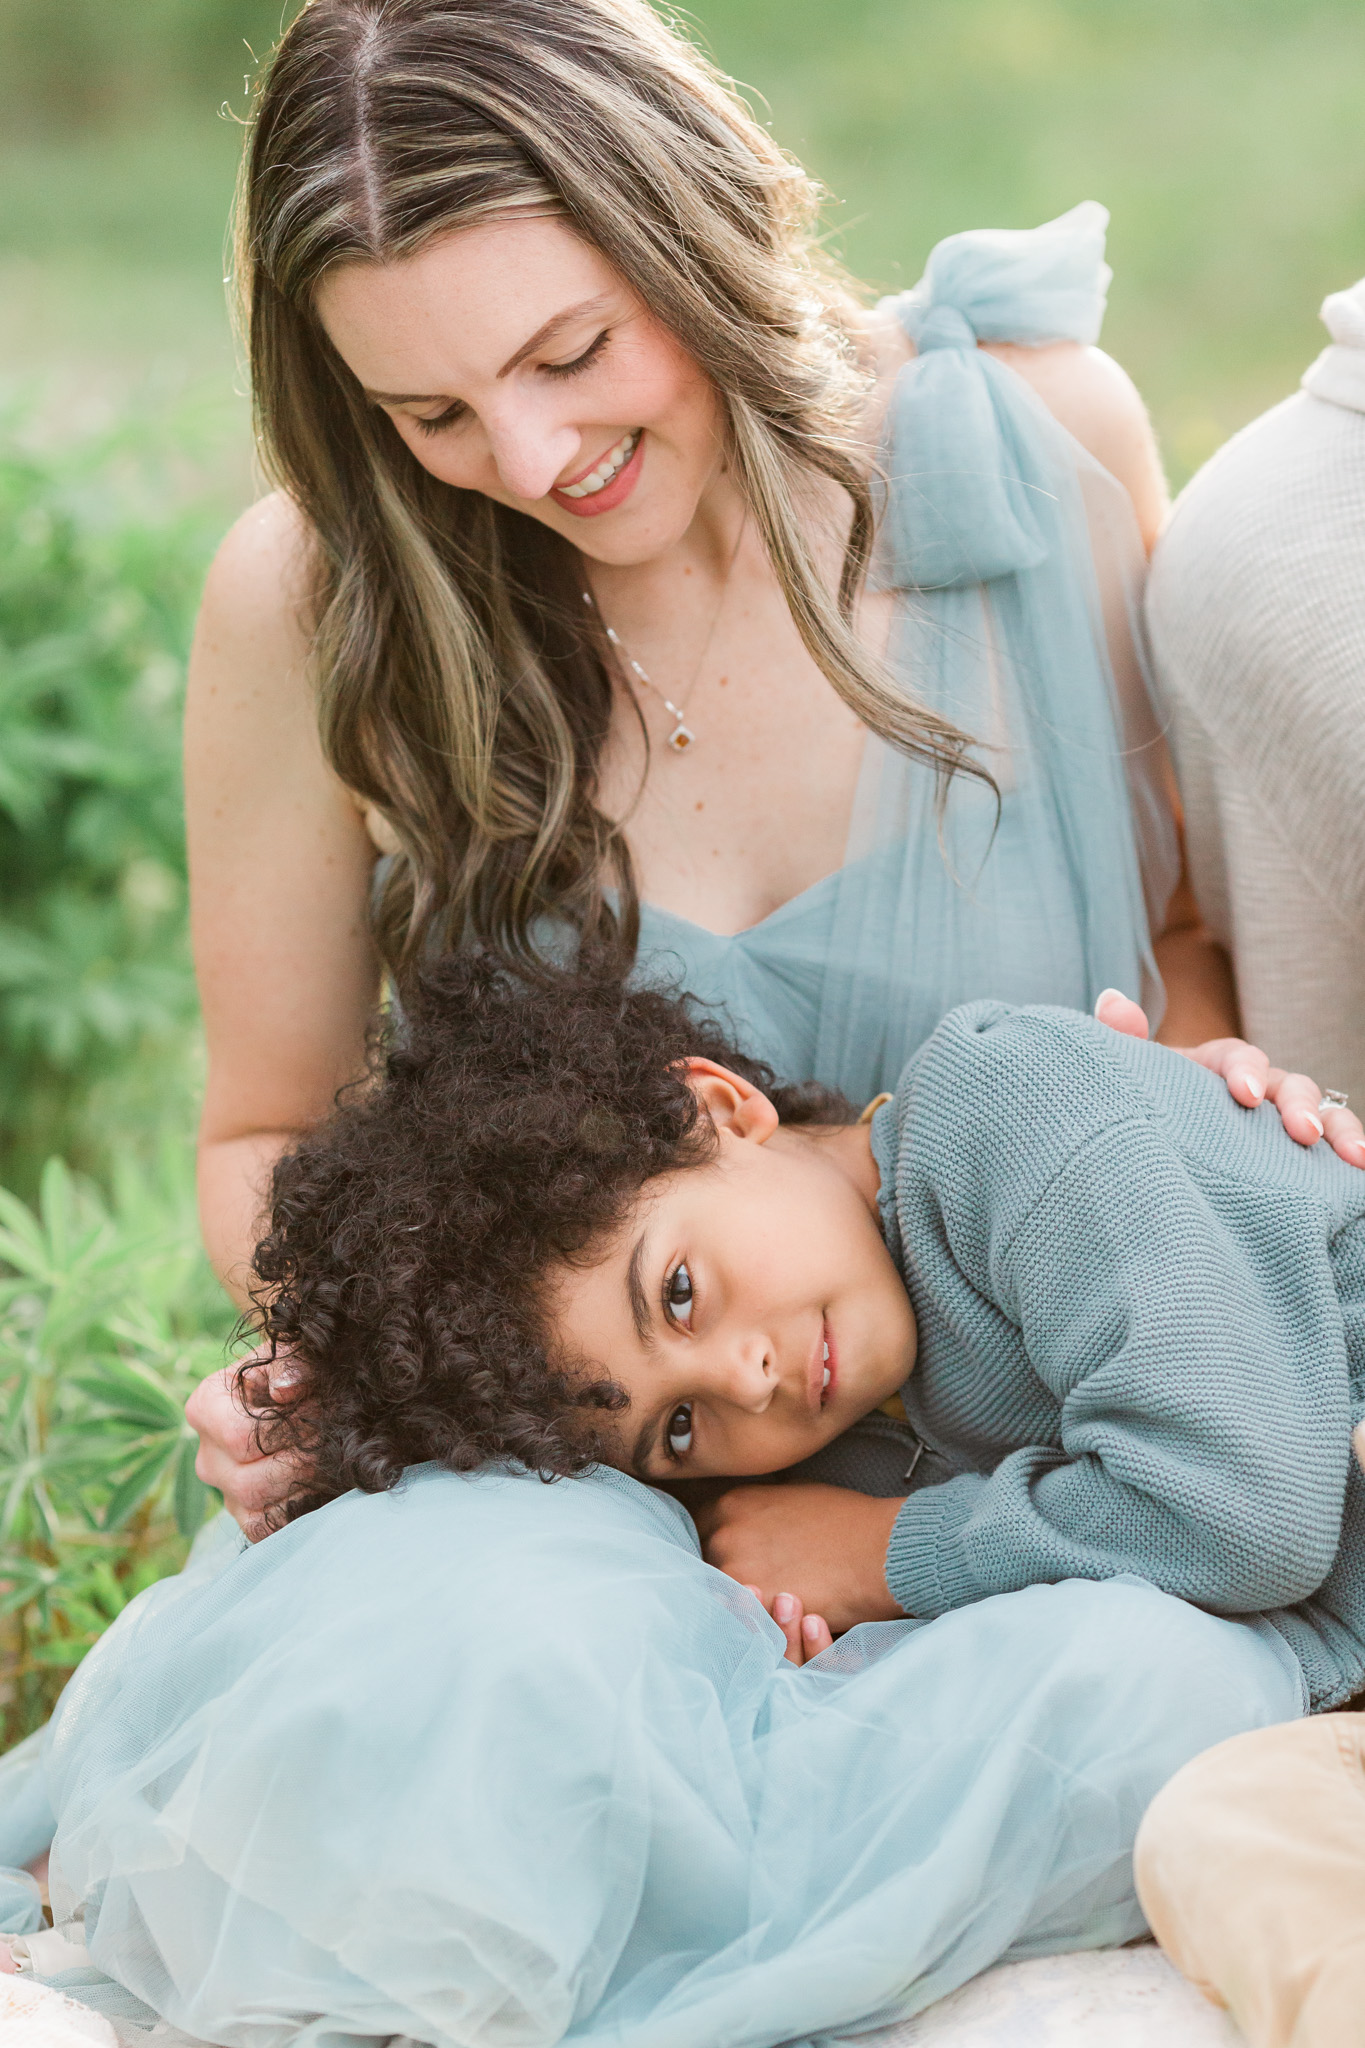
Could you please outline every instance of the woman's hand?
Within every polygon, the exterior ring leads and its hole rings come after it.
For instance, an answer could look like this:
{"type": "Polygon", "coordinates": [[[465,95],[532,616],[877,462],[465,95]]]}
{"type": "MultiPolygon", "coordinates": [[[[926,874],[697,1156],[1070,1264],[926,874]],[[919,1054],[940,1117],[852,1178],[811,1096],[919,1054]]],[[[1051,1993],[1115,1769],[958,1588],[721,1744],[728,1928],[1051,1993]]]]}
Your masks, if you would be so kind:
{"type": "MultiPolygon", "coordinates": [[[[1250,1109],[1267,1100],[1278,1109],[1286,1132],[1298,1143],[1310,1147],[1325,1136],[1334,1151],[1349,1165],[1365,1168],[1365,1129],[1351,1110],[1331,1105],[1319,1111],[1323,1091],[1310,1077],[1271,1066],[1266,1054],[1238,1037],[1222,1037],[1194,1047],[1171,1048],[1222,1077],[1234,1099],[1250,1109]]],[[[1140,1006],[1117,990],[1105,990],[1095,1002],[1096,1020],[1124,1035],[1147,1038],[1149,1022],[1140,1006]]]]}
{"type": "Polygon", "coordinates": [[[224,1505],[250,1542],[257,1542],[272,1531],[268,1511],[281,1505],[293,1491],[301,1469],[299,1456],[290,1450],[266,1454],[259,1445],[257,1420],[246,1410],[239,1385],[239,1374],[245,1371],[248,1399],[255,1386],[268,1387],[277,1400],[297,1377],[287,1359],[261,1352],[250,1359],[235,1362],[204,1379],[186,1404],[186,1418],[201,1440],[195,1468],[200,1479],[222,1495],[224,1505]]]}

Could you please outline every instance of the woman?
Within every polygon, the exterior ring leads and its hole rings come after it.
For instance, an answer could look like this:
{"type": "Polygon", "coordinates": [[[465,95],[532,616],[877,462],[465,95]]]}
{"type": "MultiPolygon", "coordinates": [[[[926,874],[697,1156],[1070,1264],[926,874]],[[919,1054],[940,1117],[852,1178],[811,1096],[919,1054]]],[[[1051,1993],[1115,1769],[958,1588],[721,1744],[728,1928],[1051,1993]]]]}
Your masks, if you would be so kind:
{"type": "MultiPolygon", "coordinates": [[[[812,242],[815,191],[724,82],[638,0],[312,0],[285,37],[263,93],[246,168],[239,253],[263,456],[282,487],[238,522],[213,565],[195,647],[187,725],[187,797],[196,947],[211,1059],[200,1150],[204,1237],[228,1286],[240,1285],[268,1162],[356,1071],[382,972],[398,984],[427,949],[472,933],[519,959],[579,933],[610,939],[715,1000],[779,1070],[871,1096],[954,1002],[983,995],[1090,1005],[1115,986],[1166,1005],[1162,1035],[1219,1069],[1244,1104],[1268,1091],[1303,1143],[1322,1135],[1318,1089],[1240,1043],[1228,970],[1179,881],[1175,831],[1131,625],[1139,574],[1166,502],[1151,433],[1132,385],[1092,344],[1104,305],[1103,212],[1090,205],[1031,235],[960,236],[940,247],[918,289],[868,311],[812,242]]],[[[282,1487],[217,1377],[193,1401],[203,1473],[246,1524],[282,1487]]],[[[1327,1135],[1345,1157],[1365,1159],[1357,1120],[1330,1110],[1327,1135]]],[[[1108,1020],[1142,1029],[1131,1005],[1112,1000],[1108,1020]]]]}

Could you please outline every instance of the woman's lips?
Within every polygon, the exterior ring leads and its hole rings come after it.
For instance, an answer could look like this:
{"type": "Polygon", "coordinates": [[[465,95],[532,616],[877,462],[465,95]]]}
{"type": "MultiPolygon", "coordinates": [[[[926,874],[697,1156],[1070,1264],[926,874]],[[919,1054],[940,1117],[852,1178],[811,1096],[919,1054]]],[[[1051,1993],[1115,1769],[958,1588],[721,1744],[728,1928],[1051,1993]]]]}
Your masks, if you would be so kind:
{"type": "MultiPolygon", "coordinates": [[[[578,497],[568,496],[566,487],[555,486],[549,494],[556,504],[577,517],[593,517],[618,508],[632,492],[640,472],[646,433],[641,429],[636,431],[634,446],[628,458],[614,476],[595,493],[578,497]]],[[[599,463],[583,474],[590,477],[603,458],[599,458],[599,463]]],[[[582,487],[580,480],[574,479],[574,488],[582,487]]]]}

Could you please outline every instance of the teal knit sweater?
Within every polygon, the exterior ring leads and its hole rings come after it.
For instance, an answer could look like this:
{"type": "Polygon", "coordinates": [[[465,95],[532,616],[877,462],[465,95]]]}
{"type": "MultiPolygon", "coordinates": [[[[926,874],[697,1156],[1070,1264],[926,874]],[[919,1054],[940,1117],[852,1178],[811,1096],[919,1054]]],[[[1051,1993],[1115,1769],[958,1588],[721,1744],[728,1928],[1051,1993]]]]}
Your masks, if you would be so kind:
{"type": "Polygon", "coordinates": [[[1131,1573],[1220,1614],[1264,1614],[1299,1657],[1313,1707],[1332,1706],[1365,1685],[1365,1484],[1350,1452],[1350,1429],[1365,1411],[1365,1178],[1321,1145],[1307,1152],[1286,1137],[1274,1108],[1239,1109],[1221,1081],[1170,1050],[1119,1036],[1072,1012],[980,1002],[952,1012],[908,1065],[896,1093],[872,1122],[884,1228],[917,1314],[921,1349],[902,1396],[914,1431],[957,1476],[914,1492],[898,1514],[887,1558],[888,1585],[907,1613],[926,1617],[1030,1583],[1131,1573]]]}

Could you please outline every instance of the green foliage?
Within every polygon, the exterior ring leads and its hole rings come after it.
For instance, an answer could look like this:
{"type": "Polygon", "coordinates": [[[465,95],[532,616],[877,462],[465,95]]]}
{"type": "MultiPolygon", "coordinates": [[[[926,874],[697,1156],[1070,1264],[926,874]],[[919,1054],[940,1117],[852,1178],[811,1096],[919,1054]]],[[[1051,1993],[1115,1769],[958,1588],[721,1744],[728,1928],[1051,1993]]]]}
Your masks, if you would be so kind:
{"type": "Polygon", "coordinates": [[[84,1168],[104,1169],[147,1108],[128,1079],[142,1074],[189,1112],[187,1050],[195,1000],[184,935],[184,867],[178,734],[185,648],[205,552],[205,538],[187,515],[167,519],[141,510],[128,428],[54,455],[24,448],[13,433],[0,442],[0,874],[0,1180],[31,1189],[43,1157],[60,1150],[84,1168]]]}
{"type": "Polygon", "coordinates": [[[131,1596],[180,1563],[205,1506],[182,1404],[196,1381],[221,1364],[232,1317],[199,1249],[189,1164],[197,1059],[194,991],[187,950],[179,734],[185,650],[209,540],[192,514],[164,512],[179,483],[157,427],[145,417],[55,451],[22,436],[13,417],[0,435],[0,1010],[0,1747],[42,1723],[71,1669],[131,1596]]]}
{"type": "Polygon", "coordinates": [[[74,127],[128,113],[172,90],[224,94],[272,45],[293,8],[275,0],[60,0],[0,0],[0,102],[18,120],[74,127]]]}
{"type": "Polygon", "coordinates": [[[0,1192],[0,1748],[42,1724],[71,1670],[134,1593],[181,1564],[210,1497],[193,1472],[196,1441],[185,1422],[182,1403],[198,1380],[221,1364],[231,1318],[198,1249],[193,1211],[175,1153],[169,1151],[157,1174],[120,1170],[109,1202],[55,1159],[45,1168],[36,1211],[0,1192]]]}

